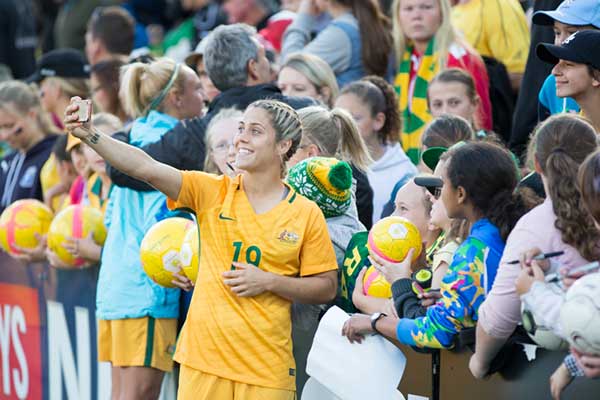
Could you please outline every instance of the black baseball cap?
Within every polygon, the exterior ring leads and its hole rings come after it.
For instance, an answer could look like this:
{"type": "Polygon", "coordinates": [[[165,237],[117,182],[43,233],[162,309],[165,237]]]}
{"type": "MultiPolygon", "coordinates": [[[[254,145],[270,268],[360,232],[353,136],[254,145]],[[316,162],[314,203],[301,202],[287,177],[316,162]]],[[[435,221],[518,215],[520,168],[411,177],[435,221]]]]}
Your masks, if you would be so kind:
{"type": "Polygon", "coordinates": [[[69,48],[55,49],[45,54],[37,61],[36,70],[31,76],[27,78],[27,82],[39,82],[45,78],[50,77],[75,78],[89,78],[90,74],[90,67],[83,53],[78,50],[69,48]]]}
{"type": "Polygon", "coordinates": [[[540,43],[536,48],[536,54],[539,59],[550,64],[556,64],[561,60],[566,60],[576,63],[588,65],[595,69],[600,70],[600,31],[592,30],[583,30],[574,33],[559,46],[551,44],[540,43]]]}
{"type": "Polygon", "coordinates": [[[436,189],[443,187],[443,180],[435,175],[429,174],[420,174],[414,178],[414,183],[419,186],[426,188],[431,194],[435,196],[436,189]]]}

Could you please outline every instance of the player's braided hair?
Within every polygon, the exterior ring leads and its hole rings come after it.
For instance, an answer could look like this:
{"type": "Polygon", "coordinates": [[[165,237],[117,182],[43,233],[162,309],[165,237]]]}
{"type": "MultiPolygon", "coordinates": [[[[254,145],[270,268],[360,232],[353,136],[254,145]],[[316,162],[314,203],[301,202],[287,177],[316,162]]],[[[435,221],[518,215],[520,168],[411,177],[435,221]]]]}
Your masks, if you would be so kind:
{"type": "Polygon", "coordinates": [[[274,100],[259,100],[252,103],[250,107],[259,108],[266,111],[271,118],[271,123],[275,131],[276,139],[276,143],[287,140],[291,140],[291,144],[287,152],[282,158],[282,171],[285,171],[285,164],[296,152],[302,138],[302,124],[300,118],[295,110],[285,103],[274,100]]]}

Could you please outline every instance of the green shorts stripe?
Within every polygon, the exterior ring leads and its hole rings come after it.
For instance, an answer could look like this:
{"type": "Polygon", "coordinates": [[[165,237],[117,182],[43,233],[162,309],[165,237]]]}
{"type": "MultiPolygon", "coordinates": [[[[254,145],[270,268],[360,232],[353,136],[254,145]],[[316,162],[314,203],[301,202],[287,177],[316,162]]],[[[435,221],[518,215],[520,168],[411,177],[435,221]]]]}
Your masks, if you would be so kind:
{"type": "Polygon", "coordinates": [[[144,361],[144,367],[151,367],[152,362],[153,350],[154,339],[155,323],[155,319],[152,317],[148,317],[147,336],[146,345],[146,349],[144,361]]]}

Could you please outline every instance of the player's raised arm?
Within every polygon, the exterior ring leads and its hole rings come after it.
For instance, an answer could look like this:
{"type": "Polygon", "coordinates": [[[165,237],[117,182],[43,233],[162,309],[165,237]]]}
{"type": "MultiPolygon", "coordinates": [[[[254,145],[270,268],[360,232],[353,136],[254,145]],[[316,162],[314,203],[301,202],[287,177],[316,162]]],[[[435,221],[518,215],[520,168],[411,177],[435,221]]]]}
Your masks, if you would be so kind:
{"type": "Polygon", "coordinates": [[[174,168],[156,161],[138,148],[114,139],[92,126],[91,122],[82,122],[80,116],[80,107],[84,106],[80,98],[74,97],[65,112],[65,127],[67,132],[79,138],[91,147],[112,166],[137,179],[145,181],[170,198],[178,198],[182,180],[180,172],[174,168]]]}

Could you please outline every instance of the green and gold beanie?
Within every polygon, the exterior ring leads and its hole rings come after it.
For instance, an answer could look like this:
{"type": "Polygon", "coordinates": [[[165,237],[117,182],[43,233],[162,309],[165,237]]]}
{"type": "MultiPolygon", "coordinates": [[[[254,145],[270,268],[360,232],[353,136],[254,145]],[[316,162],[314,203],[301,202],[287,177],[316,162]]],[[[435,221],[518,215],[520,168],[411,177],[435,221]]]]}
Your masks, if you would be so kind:
{"type": "Polygon", "coordinates": [[[297,192],[310,200],[314,201],[322,211],[326,218],[338,216],[343,214],[347,211],[351,204],[352,171],[348,163],[333,158],[317,157],[313,157],[304,160],[297,164],[289,170],[287,180],[290,186],[297,192]]]}

